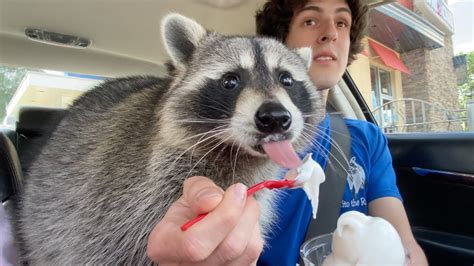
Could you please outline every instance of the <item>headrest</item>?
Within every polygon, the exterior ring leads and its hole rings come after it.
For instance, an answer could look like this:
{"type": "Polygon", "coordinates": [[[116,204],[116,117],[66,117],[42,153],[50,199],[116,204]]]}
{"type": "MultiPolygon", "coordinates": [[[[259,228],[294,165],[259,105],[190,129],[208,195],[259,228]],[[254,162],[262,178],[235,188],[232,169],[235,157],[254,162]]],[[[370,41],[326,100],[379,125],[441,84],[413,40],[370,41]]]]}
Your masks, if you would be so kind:
{"type": "Polygon", "coordinates": [[[19,120],[17,123],[16,131],[20,134],[32,137],[35,136],[42,136],[46,134],[50,134],[57,126],[67,113],[67,109],[54,108],[36,107],[22,107],[19,112],[19,120]]]}
{"type": "Polygon", "coordinates": [[[0,199],[2,202],[21,191],[22,183],[22,172],[19,160],[18,155],[14,146],[10,140],[5,134],[4,132],[0,131],[0,199]]]}

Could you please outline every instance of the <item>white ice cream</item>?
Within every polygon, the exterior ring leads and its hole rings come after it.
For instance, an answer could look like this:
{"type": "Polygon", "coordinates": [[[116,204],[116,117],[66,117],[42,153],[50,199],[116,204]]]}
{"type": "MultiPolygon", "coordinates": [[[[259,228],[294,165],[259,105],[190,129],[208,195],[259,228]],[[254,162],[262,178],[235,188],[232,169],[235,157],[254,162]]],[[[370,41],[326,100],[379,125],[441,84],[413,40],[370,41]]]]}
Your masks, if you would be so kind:
{"type": "Polygon", "coordinates": [[[319,164],[313,160],[311,156],[313,154],[308,153],[303,160],[303,163],[297,170],[298,175],[297,175],[296,179],[303,189],[311,202],[313,215],[313,219],[316,219],[319,201],[319,190],[320,184],[325,181],[325,175],[323,170],[319,164]]]}
{"type": "Polygon", "coordinates": [[[338,220],[336,229],[333,234],[332,247],[332,253],[323,261],[323,266],[338,265],[404,265],[406,255],[400,238],[395,228],[387,221],[381,218],[368,216],[356,211],[350,211],[341,215],[338,220]]]}

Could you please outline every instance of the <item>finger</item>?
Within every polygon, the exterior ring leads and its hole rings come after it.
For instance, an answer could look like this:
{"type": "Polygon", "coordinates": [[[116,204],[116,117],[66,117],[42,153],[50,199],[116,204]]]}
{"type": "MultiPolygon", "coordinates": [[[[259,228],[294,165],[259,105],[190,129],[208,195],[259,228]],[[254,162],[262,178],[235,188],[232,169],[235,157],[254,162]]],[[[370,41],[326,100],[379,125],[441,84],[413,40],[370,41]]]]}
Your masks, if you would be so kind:
{"type": "Polygon", "coordinates": [[[199,266],[210,265],[222,265],[231,266],[236,265],[234,266],[249,265],[256,265],[258,259],[263,249],[263,241],[261,237],[260,229],[260,225],[257,223],[252,231],[252,239],[248,243],[244,251],[240,256],[232,261],[222,262],[222,260],[218,260],[214,255],[214,253],[207,259],[198,263],[193,265],[199,266]]]}
{"type": "Polygon", "coordinates": [[[184,199],[180,198],[174,203],[170,207],[163,218],[161,220],[153,229],[148,238],[147,249],[147,255],[152,261],[161,264],[168,262],[182,262],[182,255],[180,247],[183,238],[182,233],[179,227],[186,219],[189,219],[191,211],[188,206],[184,203],[184,199]]]}
{"type": "Polygon", "coordinates": [[[264,243],[264,242],[261,236],[260,225],[258,224],[257,223],[253,230],[252,237],[252,238],[249,242],[245,250],[239,258],[227,264],[227,265],[231,266],[233,265],[237,266],[242,265],[256,265],[256,263],[263,249],[264,243]]]}
{"type": "Polygon", "coordinates": [[[231,186],[227,189],[222,200],[219,205],[202,220],[191,227],[183,233],[184,236],[182,246],[184,256],[193,261],[200,261],[208,258],[234,228],[238,223],[243,212],[247,196],[246,195],[246,188],[243,184],[239,183],[231,186]]]}
{"type": "Polygon", "coordinates": [[[189,178],[185,180],[183,187],[183,194],[184,200],[188,205],[191,210],[196,214],[206,213],[212,211],[219,204],[223,197],[224,191],[208,178],[200,176],[195,176],[189,178]]]}
{"type": "Polygon", "coordinates": [[[292,169],[288,171],[285,176],[285,179],[289,180],[293,180],[296,179],[296,178],[298,174],[297,169],[292,169]]]}
{"type": "Polygon", "coordinates": [[[217,265],[221,265],[229,262],[238,260],[241,263],[246,262],[239,265],[249,265],[261,251],[256,244],[260,242],[261,238],[259,228],[260,207],[253,197],[249,197],[243,212],[238,223],[217,248],[211,256],[213,256],[215,260],[209,264],[217,265]]]}
{"type": "Polygon", "coordinates": [[[155,227],[150,235],[147,248],[148,256],[154,261],[159,263],[176,262],[198,262],[206,259],[232,230],[235,226],[243,210],[246,198],[246,187],[241,184],[237,184],[228,188],[224,195],[223,199],[217,208],[211,212],[202,220],[183,233],[180,228],[185,210],[190,211],[184,200],[184,196],[174,203],[160,222],[155,227]]]}

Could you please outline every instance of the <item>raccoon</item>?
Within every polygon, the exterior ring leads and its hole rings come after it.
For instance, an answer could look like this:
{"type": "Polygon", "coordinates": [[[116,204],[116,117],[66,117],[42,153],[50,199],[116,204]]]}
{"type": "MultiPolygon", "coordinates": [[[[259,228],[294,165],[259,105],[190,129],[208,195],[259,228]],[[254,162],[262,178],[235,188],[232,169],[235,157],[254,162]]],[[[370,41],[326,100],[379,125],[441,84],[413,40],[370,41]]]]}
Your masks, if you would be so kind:
{"type": "MultiPolygon", "coordinates": [[[[307,74],[312,58],[309,47],[291,51],[278,41],[261,37],[225,36],[206,29],[193,20],[178,14],[169,14],[162,21],[162,35],[166,49],[171,59],[169,75],[164,77],[142,76],[121,78],[107,81],[88,92],[75,101],[28,171],[19,214],[20,235],[25,260],[33,265],[118,264],[152,264],[146,255],[147,236],[164,215],[170,205],[181,196],[184,179],[196,175],[207,176],[224,189],[239,181],[249,186],[267,179],[275,178],[279,166],[272,162],[262,148],[263,142],[287,140],[299,151],[309,145],[315,129],[309,126],[318,124],[325,115],[324,101],[307,74]]],[[[263,191],[256,196],[262,208],[260,222],[263,236],[271,230],[272,213],[270,207],[276,196],[274,192],[263,191]]]]}

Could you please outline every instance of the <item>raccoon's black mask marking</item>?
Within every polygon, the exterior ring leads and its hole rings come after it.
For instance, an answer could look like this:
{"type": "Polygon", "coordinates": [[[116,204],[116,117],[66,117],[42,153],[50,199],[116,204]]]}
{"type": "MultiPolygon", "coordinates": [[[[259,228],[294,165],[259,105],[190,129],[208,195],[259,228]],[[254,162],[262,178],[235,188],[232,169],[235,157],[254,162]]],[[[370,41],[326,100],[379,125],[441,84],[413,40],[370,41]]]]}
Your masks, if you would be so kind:
{"type": "MultiPolygon", "coordinates": [[[[305,114],[309,114],[312,112],[313,108],[313,104],[311,100],[311,98],[303,83],[303,82],[298,81],[294,81],[293,87],[289,88],[285,88],[289,96],[294,104],[299,108],[301,112],[305,114]]],[[[279,76],[280,71],[275,71],[274,78],[275,76],[277,81],[279,76]]]]}
{"type": "Polygon", "coordinates": [[[247,70],[241,68],[229,72],[223,75],[221,79],[215,80],[209,79],[205,85],[200,88],[198,92],[194,94],[197,104],[193,108],[198,117],[212,119],[230,119],[232,116],[238,96],[242,90],[246,88],[249,83],[250,76],[247,70]],[[227,74],[235,74],[238,78],[239,81],[237,87],[230,89],[225,88],[223,85],[223,80],[227,74]]]}
{"type": "Polygon", "coordinates": [[[235,106],[239,95],[243,89],[245,89],[248,83],[250,75],[246,70],[239,68],[225,74],[231,73],[236,74],[239,78],[239,83],[237,87],[232,89],[227,89],[223,87],[223,79],[225,76],[224,74],[221,79],[207,79],[204,85],[200,86],[198,90],[190,93],[189,100],[181,102],[179,109],[186,110],[179,116],[186,117],[193,117],[197,120],[204,120],[208,123],[190,123],[185,126],[191,131],[196,132],[209,131],[222,124],[223,120],[229,120],[232,116],[235,110],[235,106]]]}

